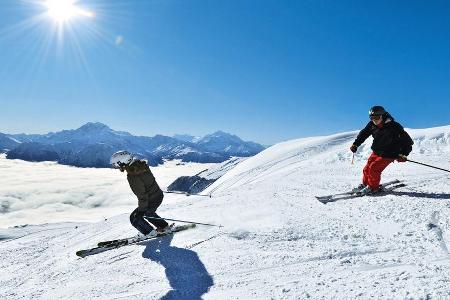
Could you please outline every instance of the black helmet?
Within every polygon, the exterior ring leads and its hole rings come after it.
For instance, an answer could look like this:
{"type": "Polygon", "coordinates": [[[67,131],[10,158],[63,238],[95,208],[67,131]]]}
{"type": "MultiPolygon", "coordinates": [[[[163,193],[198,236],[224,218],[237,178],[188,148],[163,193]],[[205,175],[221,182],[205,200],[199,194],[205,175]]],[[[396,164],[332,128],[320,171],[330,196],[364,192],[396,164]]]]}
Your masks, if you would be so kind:
{"type": "Polygon", "coordinates": [[[369,111],[369,116],[381,116],[387,113],[385,109],[381,106],[373,106],[369,111]]]}

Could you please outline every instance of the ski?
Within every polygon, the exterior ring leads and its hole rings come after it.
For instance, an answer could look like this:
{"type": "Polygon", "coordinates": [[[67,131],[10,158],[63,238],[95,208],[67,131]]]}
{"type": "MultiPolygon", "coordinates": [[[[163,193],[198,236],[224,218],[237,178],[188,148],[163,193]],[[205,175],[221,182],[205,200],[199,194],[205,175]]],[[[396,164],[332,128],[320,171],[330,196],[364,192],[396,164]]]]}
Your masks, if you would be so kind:
{"type": "MultiPolygon", "coordinates": [[[[345,198],[348,196],[360,196],[362,195],[358,195],[358,192],[348,191],[350,192],[345,192],[341,193],[328,195],[324,196],[316,196],[316,197],[319,201],[323,203],[326,202],[333,202],[333,200],[342,199],[340,198],[345,198]]],[[[393,185],[399,184],[402,182],[401,181],[397,179],[395,180],[389,181],[385,183],[382,184],[382,187],[385,189],[393,185]]]]}
{"type": "Polygon", "coordinates": [[[147,236],[144,238],[140,238],[133,237],[115,240],[98,243],[103,246],[98,246],[90,249],[80,250],[76,252],[76,255],[83,258],[92,255],[119,248],[123,246],[131,245],[150,240],[159,238],[160,237],[168,235],[181,231],[197,227],[195,224],[187,224],[185,225],[180,225],[174,226],[170,232],[158,234],[157,235],[147,236]]]}
{"type": "MultiPolygon", "coordinates": [[[[113,240],[106,241],[100,242],[96,245],[99,247],[103,247],[108,246],[113,244],[117,244],[128,243],[137,242],[148,239],[153,238],[159,236],[155,231],[154,235],[150,235],[150,234],[143,238],[140,238],[136,236],[135,237],[125,238],[113,240]]],[[[175,225],[175,223],[174,223],[170,225],[171,231],[174,231],[175,225]]],[[[162,232],[160,235],[164,235],[162,232]]]]}
{"type": "Polygon", "coordinates": [[[138,242],[145,240],[154,238],[158,236],[159,235],[155,233],[154,235],[148,235],[144,238],[134,237],[119,239],[107,241],[100,242],[96,245],[99,247],[104,247],[112,245],[129,244],[129,243],[138,242]]]}
{"type": "Polygon", "coordinates": [[[139,242],[148,239],[154,238],[158,236],[157,232],[156,234],[155,232],[154,235],[150,235],[150,234],[146,236],[141,238],[137,237],[132,237],[119,239],[106,241],[99,242],[97,245],[99,247],[104,247],[112,245],[133,243],[134,242],[139,242]]]}
{"type": "Polygon", "coordinates": [[[377,193],[367,195],[359,193],[354,193],[341,197],[325,199],[318,199],[321,203],[325,204],[342,200],[346,200],[356,198],[362,197],[366,196],[373,197],[383,196],[389,194],[389,192],[393,191],[396,189],[407,186],[407,185],[403,183],[401,183],[397,184],[391,185],[385,188],[381,191],[377,193]]]}

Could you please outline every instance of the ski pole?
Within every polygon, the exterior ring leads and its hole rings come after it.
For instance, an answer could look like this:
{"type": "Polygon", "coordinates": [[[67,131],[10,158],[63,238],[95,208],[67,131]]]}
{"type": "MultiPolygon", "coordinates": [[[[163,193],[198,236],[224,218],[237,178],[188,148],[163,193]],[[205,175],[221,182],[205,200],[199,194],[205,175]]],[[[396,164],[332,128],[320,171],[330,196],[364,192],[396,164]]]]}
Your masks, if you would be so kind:
{"type": "Polygon", "coordinates": [[[153,217],[145,216],[143,217],[147,219],[160,220],[173,221],[177,222],[186,223],[202,225],[218,227],[220,228],[225,226],[222,225],[220,225],[205,223],[196,222],[180,220],[176,219],[164,218],[153,217]]]}
{"type": "Polygon", "coordinates": [[[352,166],[354,164],[354,160],[355,154],[353,153],[351,162],[352,166]]]}
{"type": "Polygon", "coordinates": [[[190,195],[196,196],[200,196],[207,197],[211,198],[211,194],[206,195],[198,194],[193,194],[185,192],[177,191],[162,191],[165,193],[182,194],[188,196],[192,196],[190,195]]]}
{"type": "Polygon", "coordinates": [[[443,171],[450,172],[450,170],[445,169],[437,167],[423,163],[415,161],[408,159],[406,160],[409,162],[415,163],[417,164],[426,166],[431,168],[438,169],[443,171]]]}

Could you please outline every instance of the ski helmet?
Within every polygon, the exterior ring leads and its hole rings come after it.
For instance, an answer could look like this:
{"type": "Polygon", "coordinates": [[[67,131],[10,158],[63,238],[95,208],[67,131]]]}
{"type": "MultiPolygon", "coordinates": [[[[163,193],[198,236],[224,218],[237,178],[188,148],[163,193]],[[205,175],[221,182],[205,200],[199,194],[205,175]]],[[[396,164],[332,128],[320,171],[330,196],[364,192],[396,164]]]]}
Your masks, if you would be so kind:
{"type": "Polygon", "coordinates": [[[369,111],[369,116],[381,116],[387,113],[385,109],[381,106],[373,106],[369,111]]]}
{"type": "Polygon", "coordinates": [[[111,157],[110,162],[113,167],[118,168],[119,168],[124,165],[128,165],[133,159],[132,155],[127,151],[126,150],[122,150],[114,153],[111,157]]]}

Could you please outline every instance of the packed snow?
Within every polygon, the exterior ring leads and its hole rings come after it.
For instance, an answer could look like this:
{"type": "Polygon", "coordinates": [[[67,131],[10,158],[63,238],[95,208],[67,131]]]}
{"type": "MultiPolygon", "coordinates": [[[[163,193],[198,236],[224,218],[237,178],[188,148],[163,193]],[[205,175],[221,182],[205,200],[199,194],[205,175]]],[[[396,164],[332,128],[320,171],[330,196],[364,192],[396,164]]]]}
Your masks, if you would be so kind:
{"type": "MultiPolygon", "coordinates": [[[[348,149],[358,132],[349,132],[329,136],[306,138],[280,143],[242,162],[223,176],[204,192],[212,194],[212,198],[167,195],[158,212],[165,217],[219,224],[225,227],[201,226],[160,239],[124,247],[84,258],[75,257],[76,250],[92,247],[99,241],[134,235],[136,231],[131,226],[126,213],[93,223],[62,223],[10,228],[1,231],[0,298],[11,299],[232,299],[445,299],[450,298],[450,174],[408,162],[391,164],[383,174],[382,181],[401,179],[408,185],[386,195],[351,199],[325,204],[318,202],[315,196],[347,190],[360,183],[362,169],[370,152],[370,139],[360,148],[352,163],[352,154],[348,149]]],[[[418,130],[406,129],[416,142],[409,159],[450,169],[450,126],[418,130]]],[[[127,193],[126,183],[117,181],[110,193],[113,198],[127,193]]],[[[101,177],[85,173],[79,181],[96,182],[101,177]]],[[[36,165],[30,165],[28,170],[21,171],[23,184],[36,165]]],[[[46,175],[42,165],[41,177],[46,175]]],[[[75,187],[82,190],[83,184],[75,187]]]]}

